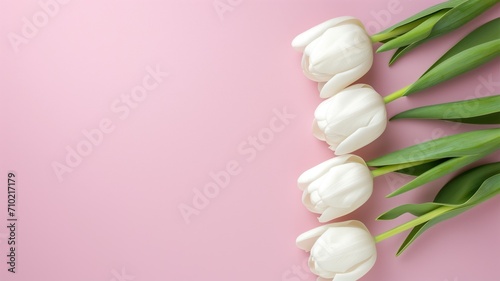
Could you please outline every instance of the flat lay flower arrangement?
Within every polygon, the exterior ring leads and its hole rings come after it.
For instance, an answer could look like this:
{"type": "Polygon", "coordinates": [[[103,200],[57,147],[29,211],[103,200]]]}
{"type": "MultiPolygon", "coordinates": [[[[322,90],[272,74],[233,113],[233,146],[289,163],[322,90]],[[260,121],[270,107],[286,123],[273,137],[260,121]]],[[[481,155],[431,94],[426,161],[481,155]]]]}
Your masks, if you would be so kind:
{"type": "Polygon", "coordinates": [[[500,161],[473,167],[473,163],[499,150],[500,146],[500,127],[480,125],[500,125],[500,95],[496,93],[486,97],[429,105],[404,111],[388,118],[386,104],[440,84],[489,62],[497,61],[500,54],[500,18],[493,19],[467,34],[410,84],[393,93],[383,96],[373,87],[367,84],[354,84],[371,69],[375,53],[395,50],[387,65],[398,63],[398,59],[422,44],[461,27],[497,4],[500,0],[450,0],[428,8],[371,37],[360,20],[347,16],[334,18],[319,24],[300,34],[292,42],[292,47],[303,53],[301,66],[306,77],[318,83],[319,96],[325,99],[317,106],[313,117],[312,134],[318,139],[325,142],[334,153],[334,157],[307,170],[298,177],[298,186],[303,193],[302,202],[306,209],[317,214],[319,222],[325,224],[300,235],[296,241],[298,247],[310,253],[308,264],[311,271],[321,280],[348,281],[361,279],[375,264],[377,256],[376,243],[405,231],[410,230],[396,255],[401,254],[424,232],[440,222],[456,216],[500,194],[500,161]],[[414,176],[411,180],[388,195],[392,197],[415,189],[453,172],[458,173],[440,189],[432,202],[402,205],[380,214],[377,220],[391,220],[407,213],[413,215],[413,219],[374,237],[362,222],[356,220],[342,221],[341,217],[352,212],[369,200],[374,187],[374,178],[392,172],[414,176]],[[477,129],[432,140],[404,148],[371,160],[365,160],[355,154],[356,150],[366,146],[382,135],[388,125],[410,119],[435,119],[450,123],[457,122],[477,125],[477,129]]]}

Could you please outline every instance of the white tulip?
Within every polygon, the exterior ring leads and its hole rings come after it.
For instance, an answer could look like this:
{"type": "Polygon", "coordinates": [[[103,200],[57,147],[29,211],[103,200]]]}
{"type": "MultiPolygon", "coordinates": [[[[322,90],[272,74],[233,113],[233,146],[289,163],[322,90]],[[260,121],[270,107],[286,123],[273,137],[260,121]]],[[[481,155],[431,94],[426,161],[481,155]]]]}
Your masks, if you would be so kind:
{"type": "Polygon", "coordinates": [[[302,202],[309,211],[320,214],[319,221],[326,222],[347,214],[355,210],[365,203],[371,196],[373,189],[373,178],[370,171],[362,158],[357,156],[348,154],[330,159],[304,172],[298,179],[298,186],[303,191],[302,202]]]}
{"type": "Polygon", "coordinates": [[[298,247],[306,251],[310,252],[309,265],[311,272],[319,276],[317,280],[322,281],[330,280],[337,281],[353,281],[357,280],[367,273],[375,264],[377,253],[374,239],[364,224],[358,221],[345,221],[347,222],[334,223],[318,227],[302,234],[297,238],[296,242],[298,247]]]}
{"type": "Polygon", "coordinates": [[[328,143],[331,150],[334,150],[336,155],[340,155],[350,153],[370,143],[379,137],[385,130],[387,123],[387,114],[385,104],[383,99],[371,86],[364,84],[357,84],[349,87],[319,104],[314,114],[315,118],[313,125],[313,133],[315,137],[328,143]]]}
{"type": "Polygon", "coordinates": [[[314,81],[327,83],[321,83],[321,88],[320,97],[325,98],[332,96],[357,80],[367,73],[371,67],[373,62],[373,54],[372,43],[362,24],[358,19],[351,17],[339,17],[324,22],[298,35],[292,42],[292,46],[297,50],[303,52],[302,62],[302,66],[305,76],[314,81]]]}

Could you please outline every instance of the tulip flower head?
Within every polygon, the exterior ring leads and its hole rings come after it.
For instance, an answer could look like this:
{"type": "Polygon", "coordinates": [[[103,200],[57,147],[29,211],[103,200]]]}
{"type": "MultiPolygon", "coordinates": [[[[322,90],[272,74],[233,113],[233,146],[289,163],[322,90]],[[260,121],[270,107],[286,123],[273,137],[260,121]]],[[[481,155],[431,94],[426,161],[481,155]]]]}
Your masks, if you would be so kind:
{"type": "Polygon", "coordinates": [[[367,273],[374,265],[377,257],[375,241],[364,224],[358,221],[351,220],[343,222],[335,223],[324,225],[308,231],[302,234],[297,238],[296,243],[299,248],[309,252],[310,250],[310,255],[308,264],[311,272],[319,276],[318,281],[324,281],[328,280],[339,281],[353,281],[357,280],[367,273]]]}
{"type": "Polygon", "coordinates": [[[341,155],[350,153],[370,143],[379,137],[385,130],[387,123],[387,116],[386,107],[383,99],[371,86],[364,84],[355,84],[341,91],[337,94],[325,100],[319,105],[315,111],[315,119],[313,125],[313,133],[315,137],[328,143],[331,150],[334,150],[336,155],[341,155]]]}
{"type": "Polygon", "coordinates": [[[302,68],[305,76],[314,81],[319,82],[323,82],[320,97],[327,98],[335,94],[354,82],[368,72],[372,65],[373,61],[373,52],[371,39],[364,29],[363,25],[358,19],[351,17],[339,17],[324,22],[298,35],[292,42],[292,46],[297,50],[303,52],[302,63],[302,68]]]}
{"type": "Polygon", "coordinates": [[[347,214],[355,210],[365,203],[371,196],[373,189],[373,178],[370,171],[362,158],[354,155],[347,154],[330,159],[304,172],[298,179],[298,186],[303,191],[302,202],[309,211],[320,214],[319,221],[326,222],[347,214]]]}

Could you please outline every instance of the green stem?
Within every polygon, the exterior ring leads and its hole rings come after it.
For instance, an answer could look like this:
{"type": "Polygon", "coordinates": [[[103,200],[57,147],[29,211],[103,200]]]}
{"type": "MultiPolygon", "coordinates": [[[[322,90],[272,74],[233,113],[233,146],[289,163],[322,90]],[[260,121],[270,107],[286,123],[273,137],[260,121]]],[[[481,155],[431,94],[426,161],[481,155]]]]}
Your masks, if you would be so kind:
{"type": "Polygon", "coordinates": [[[423,22],[422,18],[419,20],[415,21],[402,26],[392,30],[388,32],[379,33],[371,36],[371,40],[373,43],[385,41],[389,39],[391,39],[407,32],[411,30],[423,22]]]}
{"type": "Polygon", "coordinates": [[[384,101],[386,105],[387,104],[403,96],[404,94],[408,89],[411,85],[408,86],[396,91],[395,92],[384,97],[384,101]]]}
{"type": "Polygon", "coordinates": [[[402,232],[419,225],[426,222],[451,210],[456,207],[450,206],[442,206],[434,210],[412,220],[408,222],[398,226],[390,230],[378,235],[374,238],[376,243],[380,242],[386,239],[402,232]]]}
{"type": "Polygon", "coordinates": [[[371,171],[373,177],[375,177],[383,175],[392,172],[407,168],[413,167],[430,162],[435,161],[433,160],[422,160],[420,161],[419,161],[407,163],[392,165],[381,167],[371,171]]]}

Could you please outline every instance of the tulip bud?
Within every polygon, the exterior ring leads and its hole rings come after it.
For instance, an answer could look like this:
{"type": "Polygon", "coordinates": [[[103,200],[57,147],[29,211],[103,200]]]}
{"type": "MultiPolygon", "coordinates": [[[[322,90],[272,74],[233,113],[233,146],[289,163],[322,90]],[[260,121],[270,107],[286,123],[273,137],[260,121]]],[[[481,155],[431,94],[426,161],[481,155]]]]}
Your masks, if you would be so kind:
{"type": "Polygon", "coordinates": [[[309,252],[310,250],[310,256],[308,264],[311,272],[319,276],[318,280],[349,281],[353,281],[357,280],[367,273],[375,264],[377,253],[374,239],[364,224],[358,221],[351,220],[346,222],[334,223],[318,227],[302,234],[297,238],[296,243],[299,248],[309,252]]]}
{"type": "Polygon", "coordinates": [[[292,45],[295,49],[303,52],[302,65],[304,75],[310,79],[317,82],[326,82],[321,88],[320,97],[327,98],[332,96],[357,80],[369,71],[373,62],[373,54],[372,43],[362,24],[358,19],[351,17],[339,17],[322,23],[306,31],[299,35],[293,40],[292,45]]]}
{"type": "Polygon", "coordinates": [[[373,189],[373,178],[370,171],[361,157],[347,154],[330,159],[304,172],[298,179],[298,186],[303,191],[302,202],[309,211],[320,214],[319,221],[324,222],[334,219],[347,214],[355,210],[365,203],[371,196],[373,189]]]}
{"type": "Polygon", "coordinates": [[[313,125],[313,133],[315,137],[328,143],[331,150],[334,150],[336,155],[340,155],[350,153],[370,143],[379,137],[385,130],[387,123],[387,116],[385,104],[383,99],[371,86],[364,84],[356,84],[347,88],[330,98],[322,102],[315,111],[315,119],[313,125]]]}

